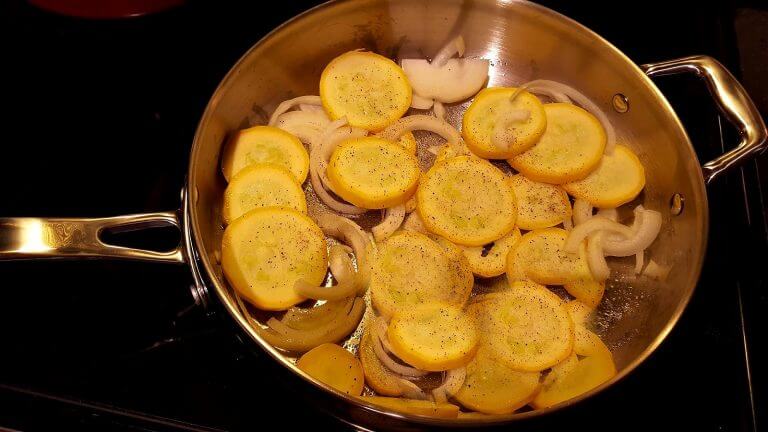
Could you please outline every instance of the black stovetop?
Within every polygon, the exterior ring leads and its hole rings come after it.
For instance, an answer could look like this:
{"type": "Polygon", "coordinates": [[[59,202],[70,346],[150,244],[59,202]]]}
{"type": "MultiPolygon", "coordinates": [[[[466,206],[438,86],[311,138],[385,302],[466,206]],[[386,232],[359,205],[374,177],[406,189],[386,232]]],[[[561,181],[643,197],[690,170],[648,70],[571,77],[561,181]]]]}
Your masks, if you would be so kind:
{"type": "MultiPolygon", "coordinates": [[[[194,128],[213,89],[237,58],[271,28],[311,5],[313,1],[255,2],[239,5],[199,0],[154,16],[112,21],[87,21],[47,14],[17,0],[0,4],[3,99],[3,137],[0,154],[0,216],[100,216],[178,208],[194,128]]],[[[346,426],[299,397],[306,385],[286,373],[245,340],[214,299],[208,310],[192,306],[189,271],[185,267],[108,261],[50,262],[0,262],[0,428],[31,430],[70,429],[112,430],[241,429],[313,427],[338,430],[346,426]]],[[[727,176],[708,188],[711,208],[711,239],[701,283],[677,327],[652,357],[624,381],[587,402],[543,420],[509,427],[540,430],[569,428],[603,430],[685,427],[689,430],[746,431],[768,426],[768,358],[754,347],[766,339],[766,235],[765,176],[768,163],[764,160],[727,176]]],[[[742,76],[764,113],[768,112],[768,87],[764,81],[768,51],[768,11],[761,5],[689,3],[684,10],[672,10],[666,2],[544,2],[605,36],[639,63],[695,54],[712,54],[742,76]]],[[[687,76],[657,81],[683,120],[702,160],[709,159],[734,142],[732,131],[720,120],[702,84],[687,76]]]]}

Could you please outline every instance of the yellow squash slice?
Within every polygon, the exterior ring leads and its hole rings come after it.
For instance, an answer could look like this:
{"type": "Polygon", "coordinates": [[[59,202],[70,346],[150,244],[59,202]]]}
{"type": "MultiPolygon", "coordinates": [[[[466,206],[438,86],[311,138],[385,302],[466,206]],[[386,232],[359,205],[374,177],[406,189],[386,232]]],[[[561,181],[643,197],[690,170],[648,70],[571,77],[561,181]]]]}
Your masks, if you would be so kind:
{"type": "Polygon", "coordinates": [[[507,276],[510,283],[519,280],[531,280],[541,284],[552,285],[562,285],[581,280],[587,280],[592,278],[586,259],[586,246],[582,243],[578,254],[566,252],[562,249],[569,232],[559,228],[547,228],[530,231],[523,235],[510,251],[507,257],[507,276]]]}
{"type": "Polygon", "coordinates": [[[593,312],[594,314],[594,309],[586,305],[578,300],[570,300],[566,305],[570,315],[576,326],[586,326],[592,318],[593,312]]]}
{"type": "Polygon", "coordinates": [[[364,396],[359,399],[365,402],[384,407],[389,409],[407,414],[412,414],[431,417],[444,418],[457,418],[459,411],[459,406],[444,402],[438,403],[430,401],[424,400],[409,399],[377,396],[364,396]]]}
{"type": "Polygon", "coordinates": [[[488,414],[506,414],[511,413],[531,402],[540,389],[540,372],[523,372],[515,370],[485,354],[484,350],[480,350],[475,357],[466,367],[466,378],[461,388],[453,397],[466,408],[488,414]]]}
{"type": "Polygon", "coordinates": [[[372,338],[377,336],[373,336],[370,324],[364,332],[360,341],[359,354],[365,377],[365,381],[377,394],[387,396],[400,396],[404,390],[400,383],[402,379],[387,368],[381,363],[374,350],[372,338]]]}
{"type": "Polygon", "coordinates": [[[232,222],[225,230],[222,241],[221,265],[226,278],[237,292],[257,307],[264,310],[284,310],[304,300],[294,290],[295,282],[302,279],[311,284],[319,285],[325,279],[327,268],[327,248],[324,234],[316,224],[307,216],[294,210],[270,207],[254,209],[232,222]]]}
{"type": "Polygon", "coordinates": [[[456,368],[467,364],[475,354],[478,344],[479,336],[474,321],[458,307],[442,303],[430,302],[420,304],[409,309],[400,311],[393,316],[387,331],[388,338],[394,354],[407,363],[419,369],[431,371],[442,371],[456,368]]]}
{"type": "Polygon", "coordinates": [[[531,148],[539,139],[546,129],[547,119],[543,106],[537,97],[523,90],[518,93],[514,100],[510,103],[510,97],[519,90],[515,88],[486,88],[479,92],[463,116],[462,129],[462,134],[468,147],[477,155],[489,159],[505,159],[510,158],[531,148]],[[495,146],[492,141],[492,136],[499,127],[504,128],[502,136],[508,144],[506,149],[495,146]],[[528,111],[526,119],[513,121],[506,119],[513,112],[528,111]]]}
{"type": "Polygon", "coordinates": [[[466,259],[471,270],[476,275],[482,277],[493,277],[498,276],[504,273],[507,267],[507,255],[512,248],[521,238],[520,229],[514,228],[510,233],[488,245],[482,246],[462,246],[463,254],[466,259]]]}
{"type": "Polygon", "coordinates": [[[577,279],[564,284],[564,287],[570,295],[574,296],[578,300],[582,302],[587,306],[592,308],[596,308],[602,300],[605,289],[605,282],[600,282],[591,277],[584,279],[577,279]]]}
{"type": "Polygon", "coordinates": [[[459,156],[437,163],[424,175],[417,192],[417,209],[428,230],[460,245],[473,246],[482,246],[506,235],[514,228],[517,211],[515,196],[506,176],[496,167],[484,160],[467,156],[459,156]]]}
{"type": "Polygon", "coordinates": [[[228,224],[252,209],[263,207],[288,207],[303,213],[307,212],[306,198],[300,184],[290,172],[281,166],[272,164],[255,164],[245,168],[232,178],[224,193],[224,202],[222,212],[224,222],[228,224]]]}
{"type": "Polygon", "coordinates": [[[574,197],[582,199],[599,208],[615,208],[633,200],[645,186],[645,174],[643,165],[633,151],[623,145],[617,145],[613,153],[609,155],[604,155],[596,169],[585,178],[581,180],[564,184],[563,188],[574,197]]]}
{"type": "Polygon", "coordinates": [[[590,113],[575,105],[564,103],[544,104],[547,120],[547,127],[537,144],[530,149],[508,160],[511,166],[531,180],[547,183],[560,184],[583,179],[596,168],[603,154],[606,143],[606,134],[600,122],[590,113]]]}
{"type": "Polygon", "coordinates": [[[230,181],[234,175],[247,166],[258,163],[272,163],[283,167],[292,173],[299,183],[303,183],[308,173],[309,165],[308,153],[299,139],[293,135],[276,127],[264,126],[256,126],[237,132],[228,143],[222,161],[222,171],[226,180],[230,181]]]}
{"type": "Polygon", "coordinates": [[[479,324],[479,330],[483,336],[482,346],[495,359],[516,370],[534,372],[544,370],[557,364],[566,358],[573,348],[574,336],[574,324],[563,301],[545,287],[529,281],[518,281],[513,283],[508,291],[488,295],[485,301],[477,303],[482,312],[473,314],[479,324]]]}
{"type": "Polygon", "coordinates": [[[473,283],[471,271],[461,261],[451,260],[443,247],[425,235],[414,232],[402,231],[396,233],[378,245],[378,252],[372,263],[373,268],[369,287],[372,303],[380,315],[391,317],[395,312],[412,308],[422,303],[435,302],[446,303],[461,307],[469,297],[473,283]]]}
{"type": "Polygon", "coordinates": [[[553,367],[545,379],[541,390],[531,403],[532,407],[538,409],[550,407],[583,394],[607,381],[617,374],[611,353],[598,337],[585,329],[581,329],[592,336],[587,336],[593,344],[588,351],[578,351],[578,335],[574,351],[564,362],[553,367]]]}
{"type": "Polygon", "coordinates": [[[516,224],[520,229],[529,230],[551,227],[562,223],[566,218],[570,218],[572,213],[570,201],[566,192],[560,186],[528,180],[525,176],[519,174],[509,178],[515,193],[518,211],[516,224]]]}
{"type": "Polygon", "coordinates": [[[410,106],[412,98],[412,89],[402,69],[392,60],[371,52],[351,51],[337,57],[328,64],[321,74],[320,83],[320,96],[325,109],[333,121],[346,116],[349,125],[373,131],[381,130],[404,115],[410,106]]]}
{"type": "Polygon", "coordinates": [[[332,155],[327,170],[328,178],[334,190],[343,198],[351,203],[360,207],[372,209],[388,208],[407,201],[416,189],[420,175],[418,161],[414,155],[400,145],[378,137],[364,137],[345,141],[336,147],[332,155]]]}
{"type": "Polygon", "coordinates": [[[351,353],[338,345],[327,343],[316,347],[301,356],[296,364],[298,368],[319,381],[324,383],[339,391],[350,395],[359,396],[364,388],[364,378],[363,369],[359,360],[351,353]]]}

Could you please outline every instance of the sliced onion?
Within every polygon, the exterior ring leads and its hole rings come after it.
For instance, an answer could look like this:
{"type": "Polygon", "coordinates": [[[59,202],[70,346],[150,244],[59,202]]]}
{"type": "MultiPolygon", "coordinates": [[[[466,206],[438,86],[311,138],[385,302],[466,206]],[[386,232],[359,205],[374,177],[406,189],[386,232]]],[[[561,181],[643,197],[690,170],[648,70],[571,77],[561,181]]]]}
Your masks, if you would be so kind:
{"type": "Polygon", "coordinates": [[[426,130],[437,134],[444,138],[451,146],[464,152],[465,150],[458,131],[445,121],[429,115],[422,115],[418,114],[404,117],[400,119],[382,131],[379,135],[383,138],[393,141],[398,141],[403,134],[417,130],[426,130]]]}
{"type": "Polygon", "coordinates": [[[311,95],[306,96],[302,96],[287,100],[280,103],[272,114],[269,121],[268,126],[275,126],[278,120],[278,117],[284,113],[301,104],[322,105],[322,102],[319,96],[311,95]]]}
{"type": "Polygon", "coordinates": [[[417,109],[427,110],[433,107],[434,101],[433,99],[423,97],[413,92],[412,97],[411,107],[417,109]]]}
{"type": "Polygon", "coordinates": [[[398,383],[403,391],[402,396],[409,399],[415,399],[424,400],[428,399],[428,398],[425,392],[415,384],[402,378],[398,378],[398,383]]]}
{"type": "Polygon", "coordinates": [[[659,280],[664,281],[666,280],[671,270],[671,266],[659,264],[651,258],[648,263],[643,272],[643,275],[659,280]]]}
{"type": "Polygon", "coordinates": [[[372,232],[376,241],[383,241],[394,233],[402,224],[404,220],[406,212],[404,203],[396,206],[386,209],[384,213],[385,215],[381,223],[372,228],[372,232]]]}
{"type": "Polygon", "coordinates": [[[378,316],[374,321],[373,326],[376,336],[380,338],[380,342],[387,353],[392,353],[393,351],[389,341],[387,337],[387,333],[388,325],[387,320],[382,316],[378,316]]]}
{"type": "Polygon", "coordinates": [[[563,229],[567,230],[565,231],[570,231],[572,230],[574,225],[573,224],[572,218],[570,216],[566,216],[563,220],[563,229]]]}
{"type": "Polygon", "coordinates": [[[590,203],[585,200],[579,199],[575,199],[573,206],[573,221],[576,226],[580,225],[593,217],[593,207],[590,203]]]}
{"type": "Polygon", "coordinates": [[[603,250],[607,256],[630,256],[644,250],[650,246],[656,238],[661,229],[662,219],[661,213],[653,210],[649,210],[640,208],[635,210],[635,220],[637,224],[636,232],[634,232],[625,239],[618,239],[614,237],[606,238],[603,243],[603,250]]]}
{"type": "Polygon", "coordinates": [[[575,89],[569,86],[559,82],[550,80],[535,80],[523,85],[529,92],[536,93],[550,92],[554,94],[558,93],[565,95],[571,99],[577,104],[597,117],[603,126],[606,132],[607,140],[605,151],[608,155],[612,153],[616,143],[616,136],[615,131],[607,116],[593,101],[583,94],[575,89]]]}
{"type": "Polygon", "coordinates": [[[281,321],[288,326],[300,330],[315,328],[332,320],[340,314],[345,314],[351,309],[354,298],[347,298],[340,301],[329,301],[319,306],[307,308],[292,307],[285,313],[281,321]]]}
{"type": "Polygon", "coordinates": [[[402,229],[406,231],[417,232],[427,234],[428,231],[425,225],[418,212],[411,212],[408,216],[402,226],[402,229]]]}
{"type": "Polygon", "coordinates": [[[530,110],[521,110],[513,109],[503,111],[497,120],[492,132],[491,141],[492,145],[497,148],[504,151],[509,150],[510,146],[515,140],[515,135],[509,131],[509,129],[513,123],[524,121],[530,118],[530,110]]]}
{"type": "Polygon", "coordinates": [[[333,197],[326,189],[322,179],[325,169],[323,164],[322,151],[322,143],[338,128],[346,124],[346,118],[342,118],[332,122],[327,126],[326,130],[317,140],[312,142],[310,152],[310,181],[313,189],[320,200],[326,205],[333,210],[342,213],[357,215],[365,213],[368,210],[346,203],[342,202],[333,197]]]}
{"type": "Polygon", "coordinates": [[[349,313],[336,317],[330,322],[311,330],[296,330],[273,318],[268,321],[268,329],[257,326],[253,327],[264,340],[276,347],[289,351],[304,352],[324,343],[335,343],[347,336],[358,326],[365,310],[365,301],[361,298],[356,298],[349,313]],[[282,334],[277,332],[273,325],[280,329],[282,334]]]}
{"type": "Polygon", "coordinates": [[[640,274],[642,270],[644,263],[644,251],[640,251],[635,255],[636,259],[635,266],[634,270],[635,274],[640,274]]]}
{"type": "Polygon", "coordinates": [[[415,378],[424,376],[428,374],[428,372],[401,364],[394,360],[384,349],[382,342],[386,337],[377,332],[377,337],[372,337],[373,347],[379,361],[388,369],[397,374],[407,378],[415,378]]]}
{"type": "Polygon", "coordinates": [[[404,59],[401,63],[404,72],[415,93],[424,98],[447,103],[452,103],[465,100],[473,96],[484,86],[487,81],[489,69],[489,61],[482,59],[450,59],[444,65],[440,66],[422,59],[404,59]]]}
{"type": "Polygon", "coordinates": [[[610,269],[607,264],[603,250],[602,245],[604,233],[600,231],[589,236],[587,243],[587,262],[593,277],[597,281],[601,282],[606,280],[610,274],[610,269]]]}
{"type": "Polygon", "coordinates": [[[598,216],[605,217],[605,218],[613,221],[616,222],[618,221],[618,213],[617,209],[613,208],[605,208],[599,210],[596,215],[598,216]]]}
{"type": "Polygon", "coordinates": [[[442,102],[436,100],[434,103],[433,108],[433,112],[436,117],[442,120],[445,120],[446,115],[446,111],[444,106],[442,102]]]}
{"type": "Polygon", "coordinates": [[[445,372],[443,383],[432,391],[432,394],[434,401],[440,403],[445,402],[460,390],[466,378],[466,367],[459,367],[461,368],[452,369],[445,372]]]}
{"type": "Polygon", "coordinates": [[[323,111],[290,111],[279,116],[275,126],[292,134],[299,138],[302,142],[311,143],[318,140],[320,136],[328,125],[330,121],[323,111]]]}
{"type": "Polygon", "coordinates": [[[317,112],[317,111],[325,113],[323,106],[320,104],[316,105],[312,104],[305,104],[303,103],[298,105],[299,110],[302,111],[313,111],[317,112]]]}
{"type": "Polygon", "coordinates": [[[436,66],[442,66],[446,64],[448,60],[458,53],[459,58],[464,54],[466,46],[463,37],[460,35],[450,41],[436,53],[431,63],[436,66]]]}
{"type": "Polygon", "coordinates": [[[330,248],[329,268],[331,268],[331,272],[337,282],[336,286],[327,287],[314,285],[300,279],[295,283],[294,288],[297,293],[304,297],[319,300],[339,300],[354,296],[360,289],[360,283],[351,260],[345,249],[335,245],[330,248]]]}
{"type": "Polygon", "coordinates": [[[349,219],[329,213],[318,215],[316,219],[317,224],[326,235],[336,238],[351,246],[354,252],[357,263],[357,273],[361,288],[367,288],[370,281],[370,275],[369,260],[367,254],[367,246],[369,242],[367,235],[357,224],[349,219]]]}
{"type": "Polygon", "coordinates": [[[616,233],[624,236],[628,238],[633,236],[632,230],[628,227],[600,216],[595,216],[584,222],[577,225],[574,228],[569,234],[563,247],[566,252],[574,253],[578,252],[579,246],[584,239],[591,234],[601,231],[606,231],[610,233],[616,233]]]}

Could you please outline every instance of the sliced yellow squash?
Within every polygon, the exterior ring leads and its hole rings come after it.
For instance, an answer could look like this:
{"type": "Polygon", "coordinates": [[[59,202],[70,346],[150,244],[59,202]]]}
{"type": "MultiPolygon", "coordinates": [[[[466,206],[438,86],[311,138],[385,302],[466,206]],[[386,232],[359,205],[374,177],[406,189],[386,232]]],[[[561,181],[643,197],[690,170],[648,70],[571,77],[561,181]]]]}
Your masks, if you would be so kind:
{"type": "Polygon", "coordinates": [[[365,377],[365,381],[377,394],[387,396],[399,396],[403,393],[403,389],[400,383],[401,378],[396,375],[382,364],[374,351],[372,337],[378,337],[373,335],[371,326],[369,325],[364,332],[360,341],[359,354],[365,377]]]}
{"type": "Polygon", "coordinates": [[[316,347],[301,356],[296,364],[298,368],[319,381],[339,391],[350,395],[359,396],[364,388],[364,378],[363,369],[359,360],[351,353],[338,345],[327,343],[316,347]]]}
{"type": "Polygon", "coordinates": [[[411,105],[412,89],[402,69],[392,60],[371,52],[351,51],[337,57],[326,66],[321,75],[320,82],[320,96],[325,109],[333,121],[346,116],[349,125],[373,131],[381,130],[404,115],[411,105]]]}
{"type": "Polygon", "coordinates": [[[514,228],[510,233],[500,239],[496,240],[491,244],[482,246],[462,246],[464,256],[467,260],[469,267],[474,274],[481,277],[493,277],[498,276],[504,273],[507,267],[507,255],[512,248],[521,238],[520,229],[514,228]]]}
{"type": "Polygon", "coordinates": [[[552,367],[566,358],[572,350],[574,338],[574,324],[563,301],[556,295],[543,286],[529,281],[518,281],[513,283],[508,291],[491,294],[484,301],[477,303],[483,312],[474,314],[479,324],[479,330],[483,336],[482,346],[494,358],[515,370],[536,372],[552,367]]]}
{"type": "Polygon", "coordinates": [[[281,166],[273,164],[254,164],[243,169],[234,176],[225,191],[222,215],[225,223],[229,224],[234,220],[253,209],[263,207],[288,207],[303,213],[307,212],[306,198],[300,184],[290,172],[281,166]]]}
{"type": "Polygon", "coordinates": [[[344,141],[333,151],[327,170],[328,178],[334,190],[343,198],[351,203],[360,207],[372,209],[388,208],[407,201],[416,189],[421,174],[416,157],[398,144],[378,137],[364,137],[344,141]]]}
{"type": "Polygon", "coordinates": [[[531,180],[519,174],[509,178],[516,196],[518,213],[516,222],[518,227],[525,230],[530,230],[551,227],[562,223],[566,218],[570,218],[572,213],[570,201],[565,190],[558,186],[531,180]]]}
{"type": "Polygon", "coordinates": [[[566,252],[562,249],[569,232],[559,228],[546,228],[530,231],[523,235],[510,251],[507,257],[507,274],[509,282],[512,283],[517,280],[531,280],[541,284],[552,285],[561,285],[581,280],[587,280],[592,277],[586,259],[586,246],[582,243],[578,254],[566,252]]]}
{"type": "Polygon", "coordinates": [[[407,363],[419,369],[431,371],[442,371],[459,367],[467,364],[475,354],[479,337],[474,321],[464,313],[460,307],[436,302],[426,302],[398,312],[393,316],[387,331],[388,338],[394,354],[407,363]]]}
{"type": "Polygon", "coordinates": [[[505,175],[497,168],[485,160],[467,156],[459,156],[437,163],[424,175],[417,192],[417,209],[428,230],[460,245],[479,246],[489,243],[506,235],[514,228],[517,211],[514,192],[505,175]]]}
{"type": "Polygon", "coordinates": [[[582,199],[599,208],[615,208],[633,200],[645,186],[645,175],[644,168],[637,156],[630,148],[617,144],[613,153],[604,155],[597,168],[586,177],[578,181],[564,184],[563,188],[574,197],[582,199]]]}
{"type": "Polygon", "coordinates": [[[547,127],[537,144],[528,150],[508,160],[511,166],[531,180],[547,183],[560,184],[583,179],[596,168],[603,154],[606,142],[606,134],[598,119],[585,110],[573,104],[561,103],[544,104],[547,121],[547,127]]]}
{"type": "Polygon", "coordinates": [[[576,326],[586,326],[590,320],[595,310],[586,305],[578,300],[570,300],[566,305],[570,315],[576,326]]]}
{"type": "Polygon", "coordinates": [[[576,350],[562,363],[554,366],[543,382],[542,389],[532,401],[531,406],[538,409],[550,407],[583,394],[607,381],[616,375],[616,369],[610,352],[595,335],[602,348],[596,349],[587,354],[579,354],[576,350]],[[584,356],[581,360],[578,356],[584,356]]]}
{"type": "Polygon", "coordinates": [[[363,396],[360,400],[373,404],[404,413],[431,417],[444,418],[457,418],[459,411],[458,406],[445,402],[437,403],[432,401],[411,399],[376,396],[363,396]]]}
{"type": "Polygon", "coordinates": [[[221,264],[226,278],[237,292],[258,308],[265,310],[284,310],[304,300],[294,291],[294,285],[297,280],[302,279],[311,284],[319,284],[325,279],[327,268],[327,248],[324,234],[314,222],[304,214],[290,209],[267,207],[252,210],[234,221],[225,229],[222,241],[221,264]]]}
{"type": "Polygon", "coordinates": [[[461,389],[453,396],[463,407],[488,414],[507,414],[513,412],[529,403],[539,391],[540,387],[540,372],[523,372],[515,370],[485,354],[484,350],[480,350],[475,357],[466,367],[466,377],[461,389]]]}
{"type": "Polygon", "coordinates": [[[390,317],[397,311],[409,309],[425,302],[437,302],[460,306],[464,304],[469,297],[473,283],[471,272],[461,261],[451,260],[443,247],[425,235],[414,232],[402,231],[396,233],[378,245],[378,252],[372,262],[372,272],[369,286],[372,304],[381,316],[390,317]]]}
{"type": "Polygon", "coordinates": [[[473,153],[484,158],[493,159],[505,159],[510,158],[531,148],[539,139],[546,129],[547,119],[544,108],[538,98],[524,90],[520,91],[512,102],[510,98],[518,88],[487,88],[480,91],[464,114],[462,124],[462,134],[467,145],[473,153]],[[498,127],[505,128],[503,136],[508,144],[507,148],[499,148],[492,143],[492,136],[498,127]],[[509,112],[520,111],[529,112],[525,120],[509,121],[505,118],[509,112]]]}
{"type": "Polygon", "coordinates": [[[224,177],[228,181],[241,170],[247,166],[258,163],[272,163],[283,167],[292,173],[299,183],[303,183],[308,173],[309,163],[308,153],[298,138],[291,134],[278,128],[269,126],[257,126],[238,131],[228,143],[222,161],[222,170],[224,177]]]}
{"type": "Polygon", "coordinates": [[[600,282],[591,277],[584,279],[577,279],[564,284],[564,288],[568,291],[567,292],[586,305],[592,308],[596,308],[602,300],[605,289],[605,282],[600,282]]]}

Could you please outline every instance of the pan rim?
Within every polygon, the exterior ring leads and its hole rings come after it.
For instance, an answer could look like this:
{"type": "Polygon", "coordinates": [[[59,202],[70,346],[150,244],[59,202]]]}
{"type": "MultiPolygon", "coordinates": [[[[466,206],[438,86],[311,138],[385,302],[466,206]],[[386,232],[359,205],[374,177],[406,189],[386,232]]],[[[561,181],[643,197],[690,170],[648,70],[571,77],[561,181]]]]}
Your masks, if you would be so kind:
{"type": "MultiPolygon", "coordinates": [[[[214,266],[208,254],[199,252],[205,250],[197,214],[194,208],[189,209],[193,245],[207,275],[222,303],[241,328],[265,351],[274,359],[317,388],[332,394],[350,404],[373,413],[418,424],[436,426],[493,426],[534,418],[571,407],[598,394],[621,381],[649,358],[663,342],[678,322],[693,296],[700,277],[708,242],[709,226],[709,209],[708,198],[700,163],[685,128],[670,103],[650,78],[641,70],[637,64],[611,43],[595,32],[578,22],[547,7],[524,0],[509,0],[495,4],[501,8],[526,7],[572,26],[597,42],[602,44],[631,67],[634,73],[660,104],[662,109],[670,116],[683,143],[699,170],[693,186],[702,210],[697,229],[699,233],[698,258],[688,271],[693,282],[662,329],[641,353],[610,380],[581,395],[548,408],[481,419],[438,419],[426,416],[403,414],[386,410],[340,392],[316,380],[300,370],[277,350],[261,338],[253,329],[236,304],[229,297],[226,290],[215,275],[214,266]]],[[[200,119],[194,135],[188,170],[189,187],[194,189],[196,183],[195,166],[200,149],[202,131],[210,119],[220,95],[235,76],[242,65],[257,49],[285,28],[319,11],[341,4],[351,3],[356,0],[331,0],[307,10],[282,23],[253,44],[232,66],[212,94],[200,119]]]]}

